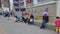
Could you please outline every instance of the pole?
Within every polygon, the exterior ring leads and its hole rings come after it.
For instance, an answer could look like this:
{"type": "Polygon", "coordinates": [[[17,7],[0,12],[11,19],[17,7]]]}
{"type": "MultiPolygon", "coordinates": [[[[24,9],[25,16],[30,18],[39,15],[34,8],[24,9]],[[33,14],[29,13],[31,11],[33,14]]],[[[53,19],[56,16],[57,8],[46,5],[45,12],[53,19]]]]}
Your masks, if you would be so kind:
{"type": "Polygon", "coordinates": [[[0,1],[0,9],[2,7],[1,0],[0,1]]]}
{"type": "Polygon", "coordinates": [[[4,11],[3,6],[4,8],[3,1],[4,0],[1,0],[1,8],[2,10],[0,11],[4,11]]]}
{"type": "Polygon", "coordinates": [[[10,10],[10,0],[8,0],[9,6],[9,12],[10,10]]]}

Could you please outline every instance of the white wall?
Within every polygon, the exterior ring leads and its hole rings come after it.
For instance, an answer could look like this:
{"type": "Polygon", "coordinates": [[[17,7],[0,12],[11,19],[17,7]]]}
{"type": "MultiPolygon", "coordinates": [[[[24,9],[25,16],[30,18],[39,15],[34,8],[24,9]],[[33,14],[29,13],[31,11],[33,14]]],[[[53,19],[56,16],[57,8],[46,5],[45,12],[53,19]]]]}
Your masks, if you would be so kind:
{"type": "Polygon", "coordinates": [[[26,9],[26,0],[24,0],[24,6],[26,9]]]}
{"type": "Polygon", "coordinates": [[[37,0],[33,0],[33,4],[36,5],[38,4],[38,1],[37,0]]]}
{"type": "Polygon", "coordinates": [[[57,2],[57,16],[60,16],[60,0],[58,1],[57,2]]]}
{"type": "Polygon", "coordinates": [[[4,4],[2,4],[2,11],[7,11],[5,10],[9,11],[9,7],[4,7],[4,4]]]}
{"type": "Polygon", "coordinates": [[[12,11],[13,7],[13,0],[10,0],[10,8],[12,11]]]}
{"type": "Polygon", "coordinates": [[[3,10],[6,11],[6,9],[9,13],[9,8],[8,7],[4,7],[3,10]]]}

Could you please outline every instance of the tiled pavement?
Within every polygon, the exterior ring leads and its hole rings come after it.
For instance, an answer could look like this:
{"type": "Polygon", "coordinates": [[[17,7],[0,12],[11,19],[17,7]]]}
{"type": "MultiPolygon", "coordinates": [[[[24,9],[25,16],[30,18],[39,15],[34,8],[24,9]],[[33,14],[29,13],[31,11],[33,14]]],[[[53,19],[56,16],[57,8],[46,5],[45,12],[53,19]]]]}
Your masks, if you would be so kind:
{"type": "MultiPolygon", "coordinates": [[[[3,31],[2,34],[6,34],[4,33],[9,34],[56,34],[55,31],[50,30],[46,29],[41,29],[38,27],[33,25],[29,25],[25,23],[21,22],[16,23],[16,22],[13,21],[15,20],[8,20],[5,18],[1,16],[0,17],[0,24],[1,22],[0,28],[1,26],[0,31],[3,31]]],[[[1,33],[0,32],[0,34],[1,34],[1,33]]]]}

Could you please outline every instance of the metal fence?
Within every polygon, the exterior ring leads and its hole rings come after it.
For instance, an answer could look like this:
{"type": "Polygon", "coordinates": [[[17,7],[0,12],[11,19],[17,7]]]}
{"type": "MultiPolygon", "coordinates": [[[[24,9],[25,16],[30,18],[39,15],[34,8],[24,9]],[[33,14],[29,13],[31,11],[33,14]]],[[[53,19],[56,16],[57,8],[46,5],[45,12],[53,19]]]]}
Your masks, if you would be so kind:
{"type": "MultiPolygon", "coordinates": [[[[57,0],[37,0],[38,2],[37,6],[39,4],[41,4],[53,1],[59,1],[57,0]]],[[[27,7],[36,5],[32,3],[31,4],[27,4],[27,7]]]]}

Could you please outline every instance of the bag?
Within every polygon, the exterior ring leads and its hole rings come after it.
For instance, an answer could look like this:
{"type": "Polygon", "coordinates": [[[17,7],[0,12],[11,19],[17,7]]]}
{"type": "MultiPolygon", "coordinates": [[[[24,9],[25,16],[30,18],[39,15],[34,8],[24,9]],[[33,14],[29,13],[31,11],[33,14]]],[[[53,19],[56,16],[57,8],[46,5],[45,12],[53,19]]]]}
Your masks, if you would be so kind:
{"type": "Polygon", "coordinates": [[[31,17],[30,22],[34,22],[34,18],[33,20],[31,17]]]}

